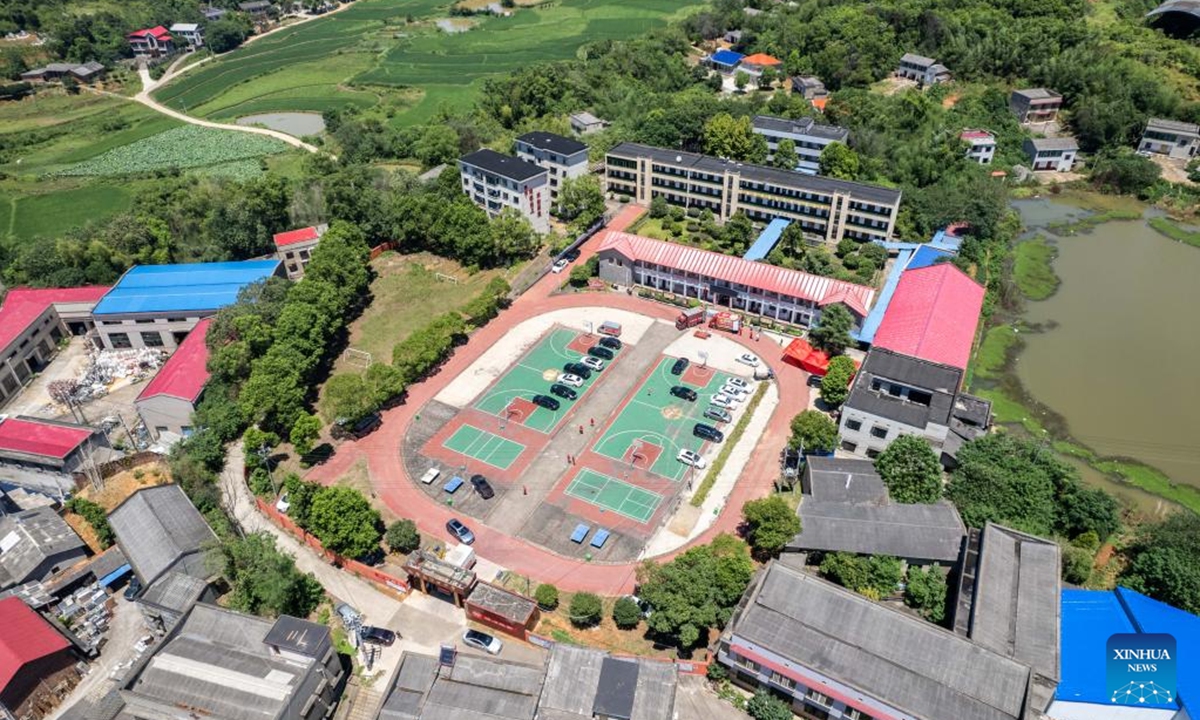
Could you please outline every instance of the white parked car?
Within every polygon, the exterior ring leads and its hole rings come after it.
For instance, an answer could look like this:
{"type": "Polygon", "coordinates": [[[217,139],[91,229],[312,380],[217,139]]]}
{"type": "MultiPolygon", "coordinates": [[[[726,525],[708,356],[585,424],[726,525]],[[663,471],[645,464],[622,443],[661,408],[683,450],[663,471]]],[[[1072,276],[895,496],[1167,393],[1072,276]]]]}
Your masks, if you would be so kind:
{"type": "Polygon", "coordinates": [[[556,382],[565,385],[576,388],[580,388],[583,383],[583,379],[576,375],[568,373],[561,373],[556,377],[556,382]]]}
{"type": "Polygon", "coordinates": [[[557,261],[552,265],[551,271],[556,274],[560,273],[570,265],[568,260],[564,258],[557,261]]]}
{"type": "Polygon", "coordinates": [[[439,469],[435,467],[430,467],[423,475],[421,478],[421,483],[427,485],[431,484],[439,477],[441,473],[439,469]]]}
{"type": "Polygon", "coordinates": [[[735,400],[724,394],[717,394],[710,399],[711,404],[727,409],[733,408],[735,404],[735,400]]]}
{"type": "Polygon", "coordinates": [[[693,467],[697,469],[704,469],[707,465],[706,461],[697,453],[691,450],[683,449],[678,453],[677,458],[679,462],[693,467]]]}
{"type": "Polygon", "coordinates": [[[599,358],[591,356],[585,356],[580,359],[580,363],[597,372],[602,371],[605,366],[604,361],[599,358]]]}
{"type": "Polygon", "coordinates": [[[748,395],[748,391],[744,388],[743,388],[727,384],[720,389],[720,393],[727,395],[740,402],[740,401],[744,400],[744,396],[748,395]]]}
{"type": "Polygon", "coordinates": [[[737,359],[738,362],[745,364],[751,367],[757,367],[761,361],[755,355],[748,353],[740,355],[737,359]]]}
{"type": "Polygon", "coordinates": [[[475,630],[468,629],[463,636],[463,642],[467,645],[484,651],[491,655],[495,655],[500,653],[503,647],[503,643],[492,635],[475,630]]]}
{"type": "Polygon", "coordinates": [[[749,383],[745,379],[738,377],[729,377],[726,381],[726,385],[730,385],[736,387],[744,389],[748,389],[749,383]]]}
{"type": "Polygon", "coordinates": [[[284,493],[279,499],[276,504],[276,509],[281,513],[286,515],[290,508],[290,504],[287,493],[284,493]]]}

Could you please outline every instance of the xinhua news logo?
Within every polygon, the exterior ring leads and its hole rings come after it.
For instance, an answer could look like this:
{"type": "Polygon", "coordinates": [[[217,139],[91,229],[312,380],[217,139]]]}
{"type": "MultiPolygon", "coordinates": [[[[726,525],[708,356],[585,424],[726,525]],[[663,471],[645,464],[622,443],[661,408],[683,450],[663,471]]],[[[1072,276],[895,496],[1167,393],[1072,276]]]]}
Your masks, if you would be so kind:
{"type": "Polygon", "coordinates": [[[1176,640],[1171,634],[1116,634],[1109,637],[1107,645],[1107,688],[1111,703],[1123,705],[1160,706],[1176,704],[1176,640]]]}

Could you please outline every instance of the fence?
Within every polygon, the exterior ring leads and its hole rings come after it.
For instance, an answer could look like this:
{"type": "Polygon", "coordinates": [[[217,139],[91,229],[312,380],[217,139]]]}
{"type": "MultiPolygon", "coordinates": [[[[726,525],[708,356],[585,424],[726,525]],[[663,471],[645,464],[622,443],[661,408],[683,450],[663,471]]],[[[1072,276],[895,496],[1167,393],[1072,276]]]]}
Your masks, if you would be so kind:
{"type": "Polygon", "coordinates": [[[272,505],[256,497],[255,502],[258,508],[262,512],[273,522],[296,537],[326,560],[359,577],[381,586],[382,590],[402,596],[410,591],[407,580],[393,576],[354,560],[325,549],[319,540],[299,527],[293,520],[282,513],[272,505]]]}
{"type": "MultiPolygon", "coordinates": [[[[609,652],[608,654],[614,657],[658,662],[671,663],[675,665],[677,674],[686,675],[705,675],[712,660],[697,661],[659,658],[633,655],[626,653],[609,652]]],[[[533,644],[548,649],[553,649],[557,641],[531,632],[526,634],[525,640],[533,644]]]]}
{"type": "MultiPolygon", "coordinates": [[[[142,465],[164,461],[164,457],[158,453],[146,451],[142,451],[97,465],[97,471],[102,479],[107,479],[115,475],[142,465]]],[[[73,472],[72,477],[76,490],[81,489],[91,484],[91,480],[84,472],[73,472]]]]}
{"type": "Polygon", "coordinates": [[[385,242],[370,249],[369,259],[373,260],[386,251],[394,250],[396,247],[396,242],[385,242]]]}

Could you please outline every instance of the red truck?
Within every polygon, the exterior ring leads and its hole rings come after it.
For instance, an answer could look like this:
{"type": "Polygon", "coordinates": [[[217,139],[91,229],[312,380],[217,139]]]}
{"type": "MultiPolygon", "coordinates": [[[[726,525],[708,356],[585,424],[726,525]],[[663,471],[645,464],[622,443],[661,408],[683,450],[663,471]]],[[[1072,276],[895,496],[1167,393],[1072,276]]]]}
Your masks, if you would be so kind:
{"type": "Polygon", "coordinates": [[[742,322],[741,316],[731,312],[719,312],[711,319],[710,326],[715,329],[722,330],[734,333],[740,333],[742,322]]]}
{"type": "Polygon", "coordinates": [[[677,329],[682,330],[702,324],[707,316],[704,307],[682,311],[676,319],[675,324],[677,329]]]}

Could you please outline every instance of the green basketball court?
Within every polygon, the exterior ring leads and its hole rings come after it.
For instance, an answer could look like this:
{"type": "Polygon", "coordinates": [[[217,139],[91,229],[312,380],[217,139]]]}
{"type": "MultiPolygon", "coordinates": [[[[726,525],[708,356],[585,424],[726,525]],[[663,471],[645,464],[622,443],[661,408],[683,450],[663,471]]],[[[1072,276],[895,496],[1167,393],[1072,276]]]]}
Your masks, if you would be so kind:
{"type": "MultiPolygon", "coordinates": [[[[563,328],[554,328],[521,357],[475,402],[474,407],[482,411],[513,422],[521,422],[527,427],[545,433],[552,433],[577,400],[573,401],[553,396],[560,404],[559,410],[552,411],[529,402],[535,394],[550,395],[549,389],[565,363],[579,361],[584,354],[568,347],[581,333],[563,328]]],[[[603,373],[594,373],[575,391],[581,396],[603,373]]]]}
{"type": "Polygon", "coordinates": [[[584,467],[566,488],[565,494],[601,508],[614,512],[644,524],[649,521],[662,501],[662,496],[584,467]]]}
{"type": "Polygon", "coordinates": [[[525,449],[525,445],[501,437],[470,425],[462,425],[442,445],[451,450],[502,470],[508,469],[525,449]]]}
{"type": "MultiPolygon", "coordinates": [[[[696,422],[717,426],[714,421],[703,418],[703,413],[708,406],[710,398],[717,393],[729,375],[712,370],[705,385],[697,385],[669,372],[676,358],[664,357],[633,395],[592,449],[598,454],[626,463],[634,459],[639,467],[645,467],[644,460],[655,474],[678,482],[690,469],[675,458],[681,449],[699,450],[703,442],[691,433],[696,422]],[[697,391],[698,397],[694,403],[672,396],[669,391],[673,385],[685,385],[697,391]]],[[[694,369],[684,374],[694,376],[694,369]]]]}

